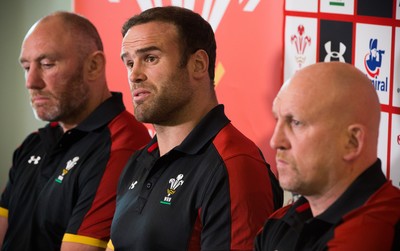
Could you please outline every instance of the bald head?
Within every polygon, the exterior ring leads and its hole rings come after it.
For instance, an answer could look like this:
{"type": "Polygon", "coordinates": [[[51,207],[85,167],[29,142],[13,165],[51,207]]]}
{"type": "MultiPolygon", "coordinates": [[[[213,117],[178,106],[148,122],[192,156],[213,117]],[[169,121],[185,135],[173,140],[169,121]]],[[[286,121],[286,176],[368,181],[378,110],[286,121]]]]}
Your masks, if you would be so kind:
{"type": "Polygon", "coordinates": [[[318,63],[307,67],[297,72],[293,78],[292,85],[296,85],[304,91],[309,93],[310,97],[314,101],[316,106],[321,103],[327,106],[325,108],[335,112],[330,115],[338,118],[336,119],[348,123],[361,123],[369,127],[372,132],[378,133],[380,116],[380,103],[376,92],[370,80],[362,72],[352,65],[338,62],[331,62],[329,63],[318,63]]]}
{"type": "MultiPolygon", "coordinates": [[[[290,93],[292,99],[303,100],[300,105],[314,114],[320,119],[331,120],[335,127],[339,126],[344,128],[357,123],[365,128],[365,135],[363,151],[369,152],[366,154],[370,156],[376,156],[379,126],[380,116],[380,103],[376,92],[370,80],[359,70],[350,64],[337,62],[330,62],[328,63],[317,63],[304,68],[295,73],[293,77],[283,85],[277,97],[278,100],[282,95],[290,93]]],[[[377,159],[373,157],[371,159],[377,159]]]]}
{"type": "Polygon", "coordinates": [[[75,13],[58,11],[44,17],[36,22],[30,29],[26,35],[24,41],[32,35],[32,33],[45,32],[49,33],[49,36],[52,35],[61,39],[66,39],[70,40],[72,45],[76,45],[78,51],[84,57],[96,50],[103,51],[103,46],[102,41],[98,32],[94,25],[86,18],[75,13]]]}

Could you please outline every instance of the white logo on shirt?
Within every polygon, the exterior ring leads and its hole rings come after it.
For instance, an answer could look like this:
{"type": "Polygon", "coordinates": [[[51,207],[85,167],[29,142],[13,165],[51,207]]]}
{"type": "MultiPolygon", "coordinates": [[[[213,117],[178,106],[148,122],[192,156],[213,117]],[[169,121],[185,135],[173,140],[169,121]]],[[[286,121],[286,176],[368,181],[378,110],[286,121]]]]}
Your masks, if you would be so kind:
{"type": "Polygon", "coordinates": [[[167,191],[167,196],[163,198],[165,199],[159,202],[162,204],[171,205],[171,201],[172,197],[171,196],[176,193],[177,188],[183,184],[184,182],[183,178],[184,176],[183,174],[179,174],[176,178],[172,178],[169,180],[170,186],[169,190],[168,188],[167,191]]]}
{"type": "Polygon", "coordinates": [[[132,182],[128,189],[130,190],[134,189],[134,188],[138,182],[139,181],[136,181],[132,182]]]}
{"type": "Polygon", "coordinates": [[[32,164],[37,165],[39,162],[41,158],[42,157],[38,156],[37,157],[33,155],[32,155],[28,161],[29,165],[30,164],[34,163],[32,164]]]}
{"type": "Polygon", "coordinates": [[[75,156],[77,157],[75,157],[71,160],[68,161],[66,166],[62,171],[62,172],[55,181],[58,183],[62,183],[62,181],[64,177],[77,163],[79,159],[79,157],[75,156]]]}

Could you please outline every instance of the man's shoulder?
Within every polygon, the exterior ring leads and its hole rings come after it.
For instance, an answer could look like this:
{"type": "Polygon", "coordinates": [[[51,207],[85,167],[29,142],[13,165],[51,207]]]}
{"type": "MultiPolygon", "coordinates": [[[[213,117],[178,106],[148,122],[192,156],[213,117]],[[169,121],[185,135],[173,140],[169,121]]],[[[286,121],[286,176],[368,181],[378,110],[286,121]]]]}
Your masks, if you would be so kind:
{"type": "Polygon", "coordinates": [[[275,219],[277,220],[281,219],[288,213],[289,209],[293,207],[293,204],[290,204],[286,205],[278,209],[269,216],[270,219],[275,219]]]}
{"type": "Polygon", "coordinates": [[[124,129],[133,130],[139,130],[137,129],[144,130],[148,131],[147,130],[143,123],[141,123],[135,119],[135,117],[129,112],[125,110],[126,111],[123,111],[119,114],[111,121],[109,123],[109,127],[114,127],[112,126],[119,127],[123,127],[124,129]]]}
{"type": "Polygon", "coordinates": [[[260,152],[258,146],[250,139],[241,132],[234,126],[229,122],[216,136],[214,140],[214,144],[217,148],[221,150],[221,153],[228,152],[232,154],[238,155],[249,155],[256,156],[261,158],[260,152]]]}
{"type": "Polygon", "coordinates": [[[48,127],[44,127],[32,132],[27,135],[26,136],[21,143],[17,148],[17,150],[31,151],[34,147],[32,146],[36,146],[43,140],[41,136],[40,135],[39,130],[47,130],[48,127]]]}
{"type": "MultiPolygon", "coordinates": [[[[389,208],[395,208],[399,209],[400,207],[400,189],[392,185],[391,181],[387,181],[369,198],[365,204],[366,207],[380,208],[384,209],[389,208]]],[[[397,211],[399,216],[400,214],[400,210],[396,210],[396,213],[397,211]]]]}
{"type": "Polygon", "coordinates": [[[391,181],[387,181],[387,182],[383,184],[381,188],[374,193],[366,203],[367,206],[370,206],[376,208],[380,208],[383,210],[391,208],[396,209],[394,210],[400,218],[400,189],[392,185],[391,181]]]}
{"type": "Polygon", "coordinates": [[[400,223],[400,191],[389,182],[386,182],[383,186],[370,197],[363,205],[347,214],[343,217],[341,222],[335,229],[334,238],[329,242],[329,246],[339,246],[346,250],[389,250],[391,245],[396,241],[398,242],[395,236],[399,234],[397,229],[400,223]]]}
{"type": "Polygon", "coordinates": [[[360,207],[354,210],[348,214],[343,218],[346,220],[354,220],[358,218],[367,219],[374,219],[378,222],[383,222],[387,221],[395,223],[400,221],[400,190],[392,185],[390,181],[388,181],[378,190],[360,207]]]}
{"type": "Polygon", "coordinates": [[[145,125],[136,120],[132,114],[127,111],[123,111],[110,122],[108,126],[112,134],[116,136],[129,137],[134,137],[134,141],[140,141],[142,146],[143,145],[150,141],[150,137],[149,132],[145,125]]]}

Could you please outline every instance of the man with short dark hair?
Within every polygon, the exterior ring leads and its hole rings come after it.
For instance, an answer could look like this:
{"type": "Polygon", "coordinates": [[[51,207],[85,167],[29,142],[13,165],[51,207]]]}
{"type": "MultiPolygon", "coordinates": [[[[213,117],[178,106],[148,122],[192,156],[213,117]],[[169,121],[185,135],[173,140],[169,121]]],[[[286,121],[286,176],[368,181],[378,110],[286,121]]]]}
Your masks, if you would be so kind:
{"type": "Polygon", "coordinates": [[[121,177],[117,194],[117,206],[112,225],[110,249],[121,250],[252,250],[254,237],[270,213],[282,205],[282,191],[257,146],[234,127],[224,113],[224,106],[218,103],[214,87],[214,72],[216,53],[216,44],[212,28],[201,16],[187,9],[176,7],[161,7],[148,10],[128,20],[124,26],[121,56],[127,70],[134,106],[134,114],[139,121],[153,124],[157,134],[150,143],[131,158],[121,177]]]}

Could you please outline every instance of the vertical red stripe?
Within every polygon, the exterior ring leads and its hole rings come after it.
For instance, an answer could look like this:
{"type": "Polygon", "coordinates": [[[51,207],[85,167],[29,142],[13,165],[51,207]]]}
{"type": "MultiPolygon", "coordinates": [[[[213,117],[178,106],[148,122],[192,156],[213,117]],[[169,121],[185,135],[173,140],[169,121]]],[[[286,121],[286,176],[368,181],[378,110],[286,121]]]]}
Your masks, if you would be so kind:
{"type": "Polygon", "coordinates": [[[267,167],[261,157],[256,145],[237,130],[232,124],[228,124],[225,128],[222,129],[213,142],[225,164],[229,178],[231,222],[231,250],[252,250],[254,238],[265,222],[267,218],[274,210],[273,196],[267,167]]]}

